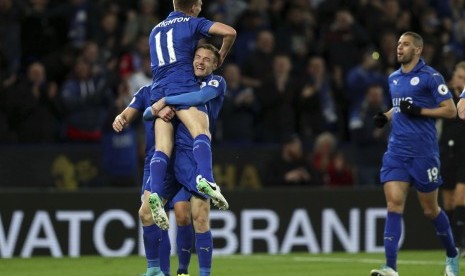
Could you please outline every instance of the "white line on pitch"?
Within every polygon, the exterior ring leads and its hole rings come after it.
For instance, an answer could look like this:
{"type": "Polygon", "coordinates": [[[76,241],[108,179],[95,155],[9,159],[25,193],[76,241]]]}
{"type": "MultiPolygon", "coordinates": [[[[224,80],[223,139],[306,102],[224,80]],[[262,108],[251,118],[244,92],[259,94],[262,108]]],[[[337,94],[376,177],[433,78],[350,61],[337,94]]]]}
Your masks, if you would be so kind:
{"type": "MultiPolygon", "coordinates": [[[[377,264],[381,264],[385,261],[382,259],[356,258],[327,257],[311,257],[313,256],[302,257],[291,257],[292,260],[299,262],[318,262],[341,263],[362,263],[377,264]]],[[[270,255],[266,256],[262,255],[217,255],[216,258],[229,258],[240,259],[244,258],[251,259],[260,259],[278,261],[289,261],[289,258],[278,255],[270,255]]],[[[409,265],[444,265],[444,262],[437,261],[415,260],[401,260],[401,259],[397,261],[398,264],[409,265]]]]}
{"type": "MultiPolygon", "coordinates": [[[[292,257],[293,260],[301,262],[307,262],[305,261],[314,262],[322,262],[345,263],[370,263],[379,264],[384,262],[384,260],[378,259],[370,259],[364,258],[360,259],[356,258],[341,258],[335,257],[337,258],[329,257],[312,257],[292,257]]],[[[443,265],[446,263],[437,261],[435,262],[423,260],[398,260],[397,262],[398,264],[413,265],[443,265]]]]}

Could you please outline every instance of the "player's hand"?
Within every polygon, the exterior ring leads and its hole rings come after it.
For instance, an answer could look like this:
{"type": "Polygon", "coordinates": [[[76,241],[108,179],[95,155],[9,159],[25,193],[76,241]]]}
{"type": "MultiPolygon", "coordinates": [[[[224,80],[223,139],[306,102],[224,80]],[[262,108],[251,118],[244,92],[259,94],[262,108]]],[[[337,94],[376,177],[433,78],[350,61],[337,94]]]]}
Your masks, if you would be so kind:
{"type": "Polygon", "coordinates": [[[420,116],[421,111],[421,107],[417,106],[413,104],[408,101],[401,101],[400,104],[400,108],[401,112],[407,114],[411,116],[420,116]]]}
{"type": "Polygon", "coordinates": [[[119,116],[116,116],[114,121],[112,125],[113,129],[117,132],[119,132],[123,130],[126,125],[127,122],[126,121],[121,115],[117,115],[119,116]]]}
{"type": "Polygon", "coordinates": [[[383,112],[379,112],[373,117],[374,125],[378,128],[383,128],[386,124],[388,122],[388,118],[387,117],[383,112]]]}
{"type": "Polygon", "coordinates": [[[152,104],[151,108],[152,110],[152,114],[155,116],[159,116],[158,113],[166,106],[165,102],[165,98],[163,98],[152,104]]]}
{"type": "Polygon", "coordinates": [[[161,109],[158,115],[163,121],[168,122],[175,116],[175,112],[174,108],[173,108],[169,106],[165,106],[162,110],[161,109]]]}

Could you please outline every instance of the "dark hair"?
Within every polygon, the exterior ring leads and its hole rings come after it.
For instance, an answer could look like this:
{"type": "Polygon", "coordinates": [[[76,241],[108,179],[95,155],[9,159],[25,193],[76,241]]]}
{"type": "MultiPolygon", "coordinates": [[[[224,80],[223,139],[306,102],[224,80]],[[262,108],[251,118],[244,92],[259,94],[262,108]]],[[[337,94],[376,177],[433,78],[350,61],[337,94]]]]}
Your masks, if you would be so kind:
{"type": "Polygon", "coordinates": [[[414,38],[413,44],[418,47],[423,47],[423,39],[418,33],[409,31],[408,32],[404,32],[401,36],[410,36],[414,38]]]}
{"type": "Polygon", "coordinates": [[[187,12],[188,12],[191,7],[196,4],[199,0],[173,0],[174,9],[178,11],[187,12]]]}
{"type": "Polygon", "coordinates": [[[202,44],[198,46],[196,50],[200,49],[204,49],[209,50],[212,52],[213,52],[217,62],[219,62],[220,58],[220,54],[218,49],[213,45],[208,43],[204,44],[202,44]]]}

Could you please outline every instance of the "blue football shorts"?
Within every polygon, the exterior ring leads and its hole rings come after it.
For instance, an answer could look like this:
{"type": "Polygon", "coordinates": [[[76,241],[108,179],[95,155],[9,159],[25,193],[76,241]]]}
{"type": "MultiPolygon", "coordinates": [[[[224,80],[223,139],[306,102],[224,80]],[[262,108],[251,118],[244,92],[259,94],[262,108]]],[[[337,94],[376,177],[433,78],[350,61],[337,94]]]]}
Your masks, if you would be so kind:
{"type": "Polygon", "coordinates": [[[178,202],[189,202],[192,195],[192,194],[183,187],[180,189],[179,189],[175,196],[168,202],[169,209],[174,209],[174,205],[178,202]]]}
{"type": "Polygon", "coordinates": [[[381,168],[380,177],[381,183],[385,183],[389,181],[402,181],[407,182],[414,186],[418,191],[427,193],[436,190],[442,183],[442,179],[440,173],[440,162],[438,156],[418,157],[407,157],[395,155],[386,151],[383,157],[383,163],[381,168]]]}
{"type": "MultiPolygon", "coordinates": [[[[158,195],[167,200],[170,201],[182,187],[180,183],[176,179],[175,174],[174,176],[173,162],[170,162],[167,169],[164,181],[160,185],[156,184],[155,191],[158,195]]],[[[144,168],[143,183],[141,192],[142,194],[146,191],[151,191],[150,184],[150,168],[144,168]]]]}
{"type": "Polygon", "coordinates": [[[208,196],[198,192],[196,185],[197,185],[196,177],[200,174],[197,169],[196,163],[191,150],[178,147],[174,151],[175,157],[174,171],[176,176],[177,181],[191,194],[204,199],[208,198],[208,196]]]}

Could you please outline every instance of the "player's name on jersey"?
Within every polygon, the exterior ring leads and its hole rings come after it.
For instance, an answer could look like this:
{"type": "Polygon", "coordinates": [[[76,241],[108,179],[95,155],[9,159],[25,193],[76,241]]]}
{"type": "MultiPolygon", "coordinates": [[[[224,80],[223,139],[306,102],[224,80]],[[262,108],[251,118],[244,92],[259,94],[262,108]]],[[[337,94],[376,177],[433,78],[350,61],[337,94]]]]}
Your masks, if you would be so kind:
{"type": "Polygon", "coordinates": [[[173,24],[178,23],[188,22],[190,19],[190,17],[179,17],[172,19],[163,21],[159,23],[156,27],[163,27],[168,26],[173,24]]]}

